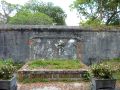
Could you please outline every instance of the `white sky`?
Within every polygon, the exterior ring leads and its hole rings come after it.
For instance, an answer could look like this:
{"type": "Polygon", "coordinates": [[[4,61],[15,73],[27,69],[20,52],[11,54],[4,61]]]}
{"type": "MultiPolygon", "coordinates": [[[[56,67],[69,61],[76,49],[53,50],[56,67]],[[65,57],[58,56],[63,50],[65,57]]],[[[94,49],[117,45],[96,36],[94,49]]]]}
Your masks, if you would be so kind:
{"type": "MultiPolygon", "coordinates": [[[[66,12],[67,16],[66,20],[66,24],[69,26],[78,26],[79,24],[80,19],[78,18],[76,12],[77,14],[76,10],[74,10],[70,11],[69,5],[73,3],[72,2],[75,0],[43,0],[41,1],[48,2],[53,2],[54,5],[59,6],[66,12]]],[[[24,3],[28,1],[29,0],[4,0],[10,3],[16,4],[20,4],[23,5],[24,3]]]]}

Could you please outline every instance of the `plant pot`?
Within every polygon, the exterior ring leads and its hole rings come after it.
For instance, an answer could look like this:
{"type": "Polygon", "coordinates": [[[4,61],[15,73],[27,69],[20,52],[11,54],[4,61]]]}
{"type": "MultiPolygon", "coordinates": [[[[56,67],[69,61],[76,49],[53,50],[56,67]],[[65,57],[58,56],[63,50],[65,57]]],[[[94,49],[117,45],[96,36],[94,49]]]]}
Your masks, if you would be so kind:
{"type": "Polygon", "coordinates": [[[92,84],[92,90],[115,90],[116,80],[117,79],[98,79],[92,78],[91,82],[92,84]]]}
{"type": "Polygon", "coordinates": [[[16,76],[15,75],[9,80],[0,80],[0,90],[17,90],[17,85],[16,76]]]}

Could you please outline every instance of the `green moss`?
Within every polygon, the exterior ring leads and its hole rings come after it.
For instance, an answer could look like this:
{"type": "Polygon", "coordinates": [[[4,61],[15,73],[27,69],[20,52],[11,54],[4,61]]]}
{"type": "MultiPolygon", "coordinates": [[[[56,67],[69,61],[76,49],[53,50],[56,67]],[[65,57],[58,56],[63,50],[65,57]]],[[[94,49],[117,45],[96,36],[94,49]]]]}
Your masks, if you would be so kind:
{"type": "Polygon", "coordinates": [[[42,68],[55,69],[79,69],[83,67],[84,65],[78,60],[69,60],[59,59],[61,60],[57,59],[43,60],[39,59],[41,60],[35,60],[28,63],[28,64],[31,69],[36,68],[42,68]]]}
{"type": "Polygon", "coordinates": [[[118,25],[112,26],[108,25],[110,26],[102,25],[91,25],[87,24],[89,25],[83,25],[82,29],[83,27],[84,31],[85,29],[88,30],[99,31],[101,31],[112,30],[110,31],[114,30],[118,30],[119,31],[120,30],[120,26],[118,25]]]}

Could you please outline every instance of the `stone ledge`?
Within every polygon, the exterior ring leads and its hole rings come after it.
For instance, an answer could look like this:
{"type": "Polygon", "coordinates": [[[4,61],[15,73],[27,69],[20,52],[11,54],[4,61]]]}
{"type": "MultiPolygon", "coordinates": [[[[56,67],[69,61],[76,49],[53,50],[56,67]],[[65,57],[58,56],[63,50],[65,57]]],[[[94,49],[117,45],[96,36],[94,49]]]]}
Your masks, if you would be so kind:
{"type": "Polygon", "coordinates": [[[81,80],[81,79],[83,75],[86,71],[87,70],[78,70],[80,71],[76,70],[73,70],[69,71],[65,70],[59,71],[61,70],[56,71],[58,70],[54,70],[50,71],[51,70],[45,71],[46,70],[42,71],[18,71],[19,80],[24,80],[26,78],[31,79],[38,78],[43,79],[54,80],[52,81],[57,80],[65,80],[63,79],[68,80],[81,80]]]}
{"type": "Polygon", "coordinates": [[[105,27],[102,29],[89,27],[85,28],[86,27],[74,26],[64,26],[60,25],[56,26],[52,25],[0,25],[0,31],[15,31],[13,30],[21,31],[36,31],[36,30],[40,32],[119,32],[120,31],[120,27],[105,27]]]}
{"type": "Polygon", "coordinates": [[[27,68],[27,64],[26,64],[19,70],[18,71],[19,80],[21,81],[27,78],[29,79],[33,79],[37,78],[41,79],[45,79],[53,81],[56,80],[54,81],[58,80],[56,81],[63,80],[68,80],[72,81],[70,80],[74,81],[75,79],[75,81],[83,79],[82,78],[83,75],[85,75],[83,74],[87,72],[87,69],[34,69],[32,70],[27,68]]]}

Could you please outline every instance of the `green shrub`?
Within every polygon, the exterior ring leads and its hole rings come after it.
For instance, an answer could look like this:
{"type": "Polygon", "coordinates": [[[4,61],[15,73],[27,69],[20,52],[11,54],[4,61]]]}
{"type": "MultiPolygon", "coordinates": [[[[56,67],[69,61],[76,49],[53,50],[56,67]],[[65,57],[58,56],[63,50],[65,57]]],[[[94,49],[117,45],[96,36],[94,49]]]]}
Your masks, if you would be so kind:
{"type": "Polygon", "coordinates": [[[13,75],[16,70],[16,66],[14,64],[13,60],[9,58],[10,59],[0,60],[0,79],[2,80],[11,79],[9,78],[13,77],[13,75]]]}
{"type": "Polygon", "coordinates": [[[13,77],[13,75],[16,69],[15,66],[14,66],[10,64],[5,63],[7,64],[5,64],[0,67],[0,79],[2,80],[11,79],[9,78],[13,77]]]}
{"type": "Polygon", "coordinates": [[[108,79],[113,78],[113,73],[109,65],[99,64],[95,64],[91,66],[90,72],[92,77],[100,79],[108,79]]]}
{"type": "Polygon", "coordinates": [[[87,71],[83,74],[82,79],[86,81],[90,80],[90,75],[89,71],[87,71]]]}

